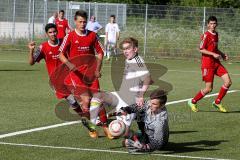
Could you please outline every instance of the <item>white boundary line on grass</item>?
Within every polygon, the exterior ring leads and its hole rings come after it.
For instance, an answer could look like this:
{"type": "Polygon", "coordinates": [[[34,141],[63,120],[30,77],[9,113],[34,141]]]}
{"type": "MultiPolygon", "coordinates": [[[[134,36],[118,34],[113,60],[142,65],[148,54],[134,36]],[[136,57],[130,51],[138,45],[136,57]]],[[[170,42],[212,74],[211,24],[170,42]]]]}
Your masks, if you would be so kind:
{"type": "Polygon", "coordinates": [[[81,123],[81,121],[70,121],[72,122],[67,122],[53,125],[47,126],[36,128],[26,130],[18,131],[10,133],[0,135],[0,139],[7,138],[5,137],[10,137],[19,135],[33,132],[45,130],[59,127],[71,125],[81,123]]]}
{"type": "MultiPolygon", "coordinates": [[[[202,73],[199,71],[195,71],[181,70],[173,70],[170,69],[166,71],[173,72],[188,73],[200,73],[198,74],[202,73]]],[[[4,62],[17,63],[28,63],[25,61],[21,61],[7,60],[0,60],[0,62],[4,62]]],[[[230,75],[239,76],[240,76],[240,74],[234,73],[229,73],[230,75]]],[[[105,66],[107,65],[103,66],[104,67],[112,67],[110,66],[105,66]]]]}
{"type": "MultiPolygon", "coordinates": [[[[173,70],[172,71],[171,69],[166,71],[173,72],[188,73],[197,73],[201,74],[201,73],[200,69],[199,71],[195,71],[183,70],[173,70]]],[[[240,76],[240,74],[234,73],[229,73],[229,75],[240,76]]]]}
{"type": "MultiPolygon", "coordinates": [[[[175,101],[169,102],[165,104],[167,105],[176,104],[177,103],[186,102],[192,99],[193,98],[189,98],[187,99],[186,99],[175,101]]],[[[205,96],[204,98],[208,98],[211,97],[216,96],[219,94],[217,93],[213,93],[215,94],[210,94],[205,96]]],[[[240,91],[238,90],[231,90],[226,93],[234,93],[240,91]]]]}
{"type": "Polygon", "coordinates": [[[0,60],[0,62],[4,62],[15,63],[27,63],[27,61],[21,61],[7,60],[0,60]]]}
{"type": "MultiPolygon", "coordinates": [[[[71,150],[84,151],[97,152],[114,153],[125,154],[129,154],[129,153],[125,151],[111,150],[98,149],[90,148],[80,148],[70,147],[52,146],[42,145],[26,144],[10,143],[4,142],[0,142],[0,144],[5,145],[17,146],[30,147],[42,148],[59,149],[71,150]]],[[[163,157],[181,158],[205,160],[233,160],[231,159],[223,159],[217,158],[203,157],[185,156],[177,155],[163,154],[151,153],[147,154],[141,153],[135,153],[138,154],[151,155],[163,157]]]]}
{"type": "MultiPolygon", "coordinates": [[[[10,137],[24,134],[28,133],[32,133],[33,132],[45,130],[53,128],[57,128],[58,127],[71,125],[81,123],[81,121],[70,121],[72,122],[67,122],[53,125],[47,126],[36,128],[25,130],[13,132],[0,135],[0,139],[7,138],[5,137],[10,137]]],[[[190,98],[186,99],[180,100],[169,102],[165,105],[168,105],[175,104],[185,102],[191,99],[192,98],[190,98]]],[[[218,93],[214,93],[216,94],[212,94],[205,96],[205,98],[210,97],[212,97],[218,95],[218,93]]],[[[232,93],[240,91],[238,90],[232,90],[230,91],[226,92],[228,93],[232,93]]]]}

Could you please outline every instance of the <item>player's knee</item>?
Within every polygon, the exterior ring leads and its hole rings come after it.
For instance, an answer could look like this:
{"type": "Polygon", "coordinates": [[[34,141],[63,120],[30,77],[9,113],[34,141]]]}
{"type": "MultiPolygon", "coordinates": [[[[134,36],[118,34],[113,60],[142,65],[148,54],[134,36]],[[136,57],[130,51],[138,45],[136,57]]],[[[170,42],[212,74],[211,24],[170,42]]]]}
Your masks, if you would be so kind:
{"type": "Polygon", "coordinates": [[[207,91],[207,93],[211,93],[212,92],[212,88],[208,88],[207,91]]]}
{"type": "Polygon", "coordinates": [[[212,92],[212,88],[210,87],[208,87],[203,90],[203,91],[206,95],[207,94],[211,92],[212,92]]]}
{"type": "Polygon", "coordinates": [[[90,100],[88,99],[82,99],[81,103],[82,101],[82,107],[84,110],[88,109],[90,104],[90,100]]]}
{"type": "Polygon", "coordinates": [[[224,86],[228,88],[232,85],[232,81],[230,79],[224,83],[224,86]]]}
{"type": "Polygon", "coordinates": [[[90,105],[90,101],[88,100],[83,100],[82,103],[83,106],[89,106],[90,105]]]}

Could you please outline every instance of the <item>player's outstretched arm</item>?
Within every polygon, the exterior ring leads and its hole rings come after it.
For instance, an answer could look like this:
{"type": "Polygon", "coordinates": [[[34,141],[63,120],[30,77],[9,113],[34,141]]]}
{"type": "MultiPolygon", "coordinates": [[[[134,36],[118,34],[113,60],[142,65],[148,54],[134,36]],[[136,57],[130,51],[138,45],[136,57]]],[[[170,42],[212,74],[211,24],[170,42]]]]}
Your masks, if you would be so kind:
{"type": "Polygon", "coordinates": [[[36,43],[32,41],[31,42],[30,41],[28,45],[29,51],[28,61],[30,65],[34,65],[35,63],[33,55],[34,53],[36,43]]]}

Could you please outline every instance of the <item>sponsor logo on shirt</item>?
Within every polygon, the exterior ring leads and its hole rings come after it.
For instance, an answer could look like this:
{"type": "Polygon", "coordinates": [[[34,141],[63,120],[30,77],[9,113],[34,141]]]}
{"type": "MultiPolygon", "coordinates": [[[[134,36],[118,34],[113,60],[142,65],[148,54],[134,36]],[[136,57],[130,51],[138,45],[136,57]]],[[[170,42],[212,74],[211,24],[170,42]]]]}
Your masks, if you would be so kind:
{"type": "Polygon", "coordinates": [[[59,57],[59,55],[52,55],[52,59],[58,59],[59,57]]]}
{"type": "Polygon", "coordinates": [[[89,51],[90,49],[90,47],[88,46],[83,47],[85,46],[79,46],[78,49],[78,51],[84,52],[85,51],[89,51]]]}

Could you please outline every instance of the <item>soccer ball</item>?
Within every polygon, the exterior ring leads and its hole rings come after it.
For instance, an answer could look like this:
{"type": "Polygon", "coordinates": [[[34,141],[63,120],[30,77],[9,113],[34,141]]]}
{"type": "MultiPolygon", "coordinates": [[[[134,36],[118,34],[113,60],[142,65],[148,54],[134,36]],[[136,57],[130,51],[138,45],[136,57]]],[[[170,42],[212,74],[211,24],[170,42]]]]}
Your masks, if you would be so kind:
{"type": "Polygon", "coordinates": [[[118,137],[122,136],[125,132],[126,127],[123,121],[119,120],[113,120],[109,125],[109,130],[110,134],[114,137],[118,137]]]}

